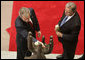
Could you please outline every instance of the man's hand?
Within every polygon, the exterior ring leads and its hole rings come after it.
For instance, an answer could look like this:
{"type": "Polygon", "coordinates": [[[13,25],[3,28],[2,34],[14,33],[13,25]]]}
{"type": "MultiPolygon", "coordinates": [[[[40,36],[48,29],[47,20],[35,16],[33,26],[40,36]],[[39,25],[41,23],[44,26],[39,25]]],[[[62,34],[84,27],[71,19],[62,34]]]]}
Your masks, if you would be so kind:
{"type": "Polygon", "coordinates": [[[45,45],[41,42],[38,43],[42,44],[42,47],[45,48],[45,45]]]}
{"type": "Polygon", "coordinates": [[[63,34],[60,32],[58,31],[56,32],[57,36],[62,38],[63,34]]]}
{"type": "Polygon", "coordinates": [[[45,46],[42,42],[39,41],[35,42],[35,44],[36,46],[40,44],[38,43],[42,44],[42,47],[45,48],[45,46]]]}
{"type": "Polygon", "coordinates": [[[41,35],[41,31],[38,31],[38,37],[42,36],[41,35]]]}

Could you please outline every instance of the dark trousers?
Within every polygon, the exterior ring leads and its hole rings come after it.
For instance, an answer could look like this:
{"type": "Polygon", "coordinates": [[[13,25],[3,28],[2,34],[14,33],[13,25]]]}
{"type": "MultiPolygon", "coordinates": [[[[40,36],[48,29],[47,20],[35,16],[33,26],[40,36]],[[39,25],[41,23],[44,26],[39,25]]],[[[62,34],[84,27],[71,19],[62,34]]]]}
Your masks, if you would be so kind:
{"type": "Polygon", "coordinates": [[[63,43],[63,51],[64,49],[63,54],[64,59],[73,59],[75,55],[75,51],[76,49],[77,43],[63,43]]]}
{"type": "Polygon", "coordinates": [[[21,40],[23,39],[20,40],[16,40],[17,46],[17,59],[24,59],[25,56],[31,56],[32,53],[28,50],[27,45],[27,40],[21,40]]]}

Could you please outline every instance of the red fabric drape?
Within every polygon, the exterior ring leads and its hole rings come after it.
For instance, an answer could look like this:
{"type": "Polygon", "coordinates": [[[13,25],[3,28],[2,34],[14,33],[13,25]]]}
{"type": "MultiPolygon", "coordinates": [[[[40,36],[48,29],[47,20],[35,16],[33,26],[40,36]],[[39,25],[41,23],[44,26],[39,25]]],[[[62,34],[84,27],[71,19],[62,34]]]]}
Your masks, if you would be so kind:
{"type": "MultiPolygon", "coordinates": [[[[16,51],[17,50],[16,43],[16,32],[15,25],[15,21],[18,15],[18,12],[21,7],[26,7],[30,8],[30,7],[34,9],[35,13],[39,23],[42,34],[40,38],[37,37],[37,39],[41,41],[42,36],[45,35],[46,41],[44,42],[49,43],[49,39],[50,35],[53,35],[54,43],[54,45],[52,53],[57,53],[61,54],[63,51],[62,45],[58,40],[57,36],[54,30],[55,25],[57,24],[61,17],[64,10],[65,6],[66,3],[70,1],[14,1],[13,4],[12,16],[11,23],[11,27],[7,29],[5,29],[9,32],[10,36],[9,49],[9,51],[16,51]]],[[[81,30],[79,36],[79,38],[76,50],[76,54],[80,54],[84,53],[84,1],[71,1],[74,2],[77,6],[77,10],[80,16],[81,20],[81,30]]]]}

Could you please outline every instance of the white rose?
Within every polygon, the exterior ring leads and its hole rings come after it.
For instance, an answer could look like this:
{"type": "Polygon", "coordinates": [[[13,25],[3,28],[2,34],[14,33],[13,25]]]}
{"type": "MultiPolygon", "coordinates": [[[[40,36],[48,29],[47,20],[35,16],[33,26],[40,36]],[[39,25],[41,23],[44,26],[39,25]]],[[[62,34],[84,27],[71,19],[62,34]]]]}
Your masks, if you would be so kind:
{"type": "Polygon", "coordinates": [[[55,25],[55,31],[58,31],[59,29],[59,25],[57,25],[59,24],[55,25]]]}
{"type": "Polygon", "coordinates": [[[59,27],[58,23],[56,26],[55,24],[55,28],[59,28],[59,27]]]}

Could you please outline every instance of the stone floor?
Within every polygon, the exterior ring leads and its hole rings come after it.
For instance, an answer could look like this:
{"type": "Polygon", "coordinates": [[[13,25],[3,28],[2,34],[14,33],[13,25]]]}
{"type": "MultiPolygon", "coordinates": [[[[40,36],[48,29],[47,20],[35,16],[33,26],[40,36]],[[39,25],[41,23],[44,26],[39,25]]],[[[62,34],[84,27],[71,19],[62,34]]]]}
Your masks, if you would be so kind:
{"type": "MultiPolygon", "coordinates": [[[[16,53],[18,52],[6,51],[1,51],[1,59],[16,59],[16,55],[18,55],[16,53]]],[[[56,55],[57,56],[61,54],[47,54],[46,57],[48,59],[56,59],[56,55]]],[[[83,55],[75,55],[74,59],[77,59],[81,57],[83,55]]]]}

